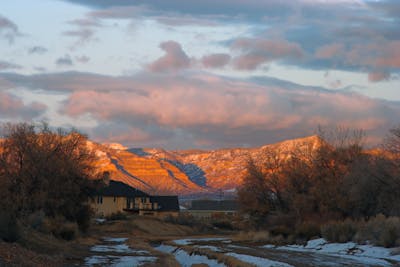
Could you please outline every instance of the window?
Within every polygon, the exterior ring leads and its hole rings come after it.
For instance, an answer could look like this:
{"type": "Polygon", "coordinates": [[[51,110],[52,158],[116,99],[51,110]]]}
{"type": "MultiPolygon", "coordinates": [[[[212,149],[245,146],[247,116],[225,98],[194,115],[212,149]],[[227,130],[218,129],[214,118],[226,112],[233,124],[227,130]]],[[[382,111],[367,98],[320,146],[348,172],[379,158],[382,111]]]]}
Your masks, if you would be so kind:
{"type": "Polygon", "coordinates": [[[102,204],[103,202],[103,198],[100,194],[97,198],[97,202],[98,204],[102,204]]]}
{"type": "Polygon", "coordinates": [[[130,198],[126,198],[126,208],[129,209],[131,208],[131,199],[130,198]]]}

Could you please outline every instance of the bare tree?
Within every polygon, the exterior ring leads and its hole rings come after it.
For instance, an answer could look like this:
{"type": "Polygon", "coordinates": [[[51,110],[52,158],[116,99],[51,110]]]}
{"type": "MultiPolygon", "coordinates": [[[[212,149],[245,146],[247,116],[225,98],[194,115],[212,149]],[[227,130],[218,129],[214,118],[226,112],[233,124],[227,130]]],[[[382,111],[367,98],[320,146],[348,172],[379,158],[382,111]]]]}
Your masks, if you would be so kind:
{"type": "Polygon", "coordinates": [[[81,222],[90,210],[86,204],[88,195],[92,185],[91,180],[95,175],[94,166],[94,154],[87,147],[87,137],[74,130],[67,131],[60,129],[52,131],[47,124],[36,125],[24,123],[18,124],[7,124],[3,126],[0,156],[0,182],[4,187],[1,192],[2,198],[7,200],[1,204],[4,208],[10,209],[20,217],[25,217],[35,211],[40,210],[44,211],[46,215],[51,217],[62,216],[68,220],[81,222]]]}
{"type": "Polygon", "coordinates": [[[386,137],[384,141],[383,148],[388,151],[394,154],[400,155],[400,125],[396,127],[389,130],[389,134],[386,137]]]}

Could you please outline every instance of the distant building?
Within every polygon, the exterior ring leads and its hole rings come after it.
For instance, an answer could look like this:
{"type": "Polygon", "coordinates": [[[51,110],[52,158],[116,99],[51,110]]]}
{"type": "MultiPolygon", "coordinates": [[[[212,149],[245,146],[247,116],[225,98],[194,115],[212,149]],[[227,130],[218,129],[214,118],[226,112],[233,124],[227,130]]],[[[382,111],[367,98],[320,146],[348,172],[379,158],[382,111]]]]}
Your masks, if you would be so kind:
{"type": "Polygon", "coordinates": [[[239,206],[237,200],[193,200],[191,208],[186,211],[196,217],[211,217],[221,215],[233,215],[237,213],[239,206]]]}
{"type": "Polygon", "coordinates": [[[109,215],[121,212],[126,213],[136,213],[140,215],[152,215],[157,216],[178,215],[179,211],[179,202],[177,196],[151,196],[146,193],[121,182],[111,180],[107,186],[94,193],[90,203],[91,206],[97,216],[109,216],[109,215]]]}

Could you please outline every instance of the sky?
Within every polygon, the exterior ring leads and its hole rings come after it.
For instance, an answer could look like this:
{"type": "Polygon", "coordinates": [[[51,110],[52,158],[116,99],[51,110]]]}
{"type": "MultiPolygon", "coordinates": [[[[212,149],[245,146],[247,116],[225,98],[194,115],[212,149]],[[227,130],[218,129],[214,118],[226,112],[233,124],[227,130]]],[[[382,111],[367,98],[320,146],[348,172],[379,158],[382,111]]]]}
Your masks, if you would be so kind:
{"type": "Polygon", "coordinates": [[[75,128],[85,133],[94,141],[104,143],[120,143],[128,147],[162,147],[168,149],[239,147],[252,147],[315,134],[318,126],[329,128],[337,126],[355,129],[363,129],[366,133],[366,146],[378,145],[390,129],[400,125],[400,1],[388,0],[155,0],[1,0],[0,8],[0,122],[47,122],[54,127],[75,128]]]}

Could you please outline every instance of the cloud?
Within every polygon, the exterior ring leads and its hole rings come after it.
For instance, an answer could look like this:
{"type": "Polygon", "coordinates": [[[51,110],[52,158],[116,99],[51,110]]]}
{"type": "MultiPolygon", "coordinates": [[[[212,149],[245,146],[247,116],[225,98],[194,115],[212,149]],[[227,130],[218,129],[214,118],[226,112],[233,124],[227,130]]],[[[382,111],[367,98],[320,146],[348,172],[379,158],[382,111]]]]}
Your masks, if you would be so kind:
{"type": "MultiPolygon", "coordinates": [[[[199,25],[204,26],[235,25],[245,25],[250,27],[245,34],[247,38],[235,38],[220,44],[232,47],[231,55],[233,67],[239,70],[253,70],[266,63],[273,62],[310,69],[325,70],[334,68],[339,70],[363,72],[367,74],[374,71],[385,72],[396,72],[400,67],[398,51],[400,32],[398,10],[400,10],[400,2],[393,0],[372,1],[354,0],[274,0],[268,1],[250,0],[246,1],[238,0],[220,0],[217,5],[213,0],[195,1],[188,5],[185,0],[173,0],[169,1],[157,0],[139,0],[113,1],[97,0],[93,1],[85,0],[70,0],[69,2],[85,5],[91,7],[92,11],[88,13],[87,19],[98,21],[106,19],[149,19],[174,27],[199,25]]],[[[81,26],[90,23],[85,20],[80,22],[81,26]]],[[[213,68],[207,63],[202,66],[213,68]]]]}
{"type": "Polygon", "coordinates": [[[212,54],[203,56],[201,60],[202,65],[207,68],[219,68],[223,67],[229,63],[231,59],[231,56],[228,54],[223,53],[219,53],[217,54],[212,54]]]}
{"type": "Polygon", "coordinates": [[[36,102],[32,103],[26,106],[21,99],[15,96],[5,92],[0,91],[0,118],[8,120],[21,119],[26,120],[30,120],[34,118],[39,116],[45,112],[47,108],[44,104],[36,102]]]}
{"type": "Polygon", "coordinates": [[[368,80],[371,82],[379,82],[385,80],[389,80],[391,77],[390,73],[384,72],[372,72],[368,74],[368,80]]]}
{"type": "Polygon", "coordinates": [[[285,40],[272,40],[257,38],[240,38],[235,40],[231,46],[233,50],[238,50],[241,54],[234,59],[234,64],[235,68],[242,70],[253,70],[265,63],[277,60],[282,61],[298,60],[302,57],[304,53],[302,49],[298,44],[289,42],[285,40]]]}
{"type": "Polygon", "coordinates": [[[56,63],[57,66],[62,67],[69,66],[73,66],[73,62],[70,55],[69,56],[68,54],[63,57],[58,58],[55,63],[56,63]]]}
{"type": "Polygon", "coordinates": [[[17,25],[13,22],[0,14],[0,36],[4,37],[3,38],[7,39],[10,44],[14,42],[15,38],[21,36],[21,33],[20,33],[17,25]]]}
{"type": "Polygon", "coordinates": [[[220,24],[216,21],[215,17],[205,16],[198,18],[190,15],[180,16],[177,14],[174,15],[164,16],[159,16],[155,17],[158,22],[169,26],[201,26],[210,27],[219,25],[220,24]]]}
{"type": "MultiPolygon", "coordinates": [[[[68,100],[62,112],[74,117],[89,113],[101,122],[117,122],[128,125],[149,126],[147,130],[148,138],[154,140],[152,129],[157,129],[157,134],[162,129],[170,135],[171,130],[175,135],[179,134],[189,138],[207,140],[214,145],[225,145],[234,146],[240,144],[258,145],[272,141],[293,137],[293,133],[300,135],[312,134],[312,130],[319,124],[324,125],[333,125],[337,124],[365,129],[371,133],[389,125],[400,113],[400,106],[387,110],[385,102],[375,101],[357,94],[335,93],[326,91],[304,90],[292,90],[271,86],[257,86],[253,84],[226,80],[217,77],[205,75],[201,77],[193,78],[189,86],[185,81],[180,81],[180,77],[175,77],[176,83],[170,84],[170,79],[163,80],[159,77],[156,83],[148,86],[147,90],[133,90],[129,92],[93,91],[75,91],[68,100]]],[[[189,146],[194,144],[185,144],[189,146]]]]}
{"type": "Polygon", "coordinates": [[[319,47],[315,53],[316,58],[323,59],[330,59],[336,56],[343,55],[344,51],[344,46],[343,44],[335,43],[333,44],[325,45],[321,47],[319,47]]]}
{"type": "Polygon", "coordinates": [[[34,46],[30,48],[29,47],[28,53],[31,54],[39,54],[41,55],[46,53],[47,51],[48,53],[48,49],[44,47],[40,46],[34,46]]]}
{"type": "Polygon", "coordinates": [[[77,19],[68,21],[69,24],[75,25],[81,27],[101,27],[103,26],[100,21],[95,18],[85,18],[81,19],[77,19]]]}
{"type": "Polygon", "coordinates": [[[138,17],[145,11],[148,9],[141,6],[134,6],[136,5],[126,6],[122,7],[117,5],[111,5],[113,6],[107,8],[93,11],[89,12],[88,15],[89,17],[97,19],[130,19],[138,17]]]}
{"type": "Polygon", "coordinates": [[[93,37],[95,32],[91,29],[85,28],[79,28],[81,29],[68,31],[63,32],[63,35],[71,37],[76,37],[77,39],[75,45],[82,45],[90,41],[97,40],[93,37]]]}
{"type": "Polygon", "coordinates": [[[76,61],[77,61],[81,63],[86,63],[90,61],[90,58],[87,56],[83,55],[81,56],[77,56],[75,57],[76,61]]]}
{"type": "Polygon", "coordinates": [[[22,67],[22,66],[9,62],[5,61],[1,61],[0,59],[0,71],[2,70],[17,69],[21,69],[22,67]]]}
{"type": "Polygon", "coordinates": [[[9,84],[6,88],[21,87],[50,92],[63,92],[67,98],[58,112],[77,121],[86,121],[89,116],[99,126],[84,130],[98,140],[105,140],[112,137],[128,146],[161,146],[169,148],[185,148],[207,144],[211,148],[223,146],[256,146],[285,139],[313,134],[317,125],[342,125],[353,128],[364,128],[374,141],[383,136],[390,127],[396,124],[400,113],[400,103],[373,99],[356,94],[309,87],[270,78],[247,80],[238,80],[206,73],[187,71],[183,73],[164,74],[144,72],[131,76],[114,77],[87,73],[70,72],[32,75],[19,75],[0,72],[0,79],[9,84]]]}
{"type": "Polygon", "coordinates": [[[155,61],[148,66],[148,70],[155,72],[167,72],[174,71],[190,67],[190,60],[186,53],[183,50],[180,44],[174,41],[168,41],[160,44],[160,48],[165,51],[165,55],[155,61]]]}
{"type": "Polygon", "coordinates": [[[336,0],[332,1],[304,0],[270,0],[266,1],[252,0],[242,1],[244,0],[219,0],[217,4],[214,0],[193,1],[189,4],[184,0],[171,0],[167,2],[162,0],[115,0],[111,2],[106,0],[67,0],[65,1],[84,5],[99,9],[123,9],[129,7],[146,7],[154,11],[172,12],[184,14],[199,15],[219,15],[223,14],[229,16],[236,16],[241,15],[249,19],[260,18],[267,16],[276,17],[291,13],[298,7],[332,6],[349,6],[352,8],[355,6],[363,6],[362,1],[356,0],[336,0]]]}
{"type": "Polygon", "coordinates": [[[372,1],[368,3],[368,5],[375,9],[377,9],[386,13],[386,15],[387,15],[394,18],[399,18],[400,10],[400,5],[399,1],[395,0],[385,0],[383,1],[372,1]]]}

